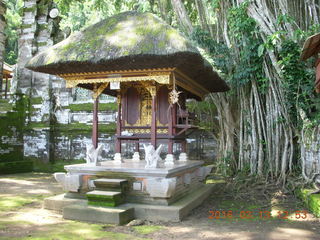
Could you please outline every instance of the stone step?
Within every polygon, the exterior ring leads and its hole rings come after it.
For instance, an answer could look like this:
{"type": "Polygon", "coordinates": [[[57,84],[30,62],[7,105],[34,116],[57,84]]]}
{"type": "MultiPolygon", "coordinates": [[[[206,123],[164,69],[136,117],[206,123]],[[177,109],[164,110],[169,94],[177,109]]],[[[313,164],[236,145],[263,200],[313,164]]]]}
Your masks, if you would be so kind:
{"type": "Polygon", "coordinates": [[[124,200],[121,192],[109,191],[105,191],[96,190],[86,193],[87,200],[88,198],[88,203],[89,205],[104,206],[112,207],[117,206],[124,202],[124,200]]]}
{"type": "Polygon", "coordinates": [[[77,204],[73,205],[70,205],[63,208],[63,217],[66,219],[83,221],[92,222],[96,222],[110,224],[115,224],[122,225],[127,223],[134,219],[134,208],[130,207],[115,207],[111,208],[105,207],[101,207],[86,205],[77,204]]]}
{"type": "Polygon", "coordinates": [[[113,179],[101,178],[99,179],[95,179],[94,182],[96,189],[106,190],[117,191],[125,192],[128,184],[128,181],[125,179],[113,179]]]}

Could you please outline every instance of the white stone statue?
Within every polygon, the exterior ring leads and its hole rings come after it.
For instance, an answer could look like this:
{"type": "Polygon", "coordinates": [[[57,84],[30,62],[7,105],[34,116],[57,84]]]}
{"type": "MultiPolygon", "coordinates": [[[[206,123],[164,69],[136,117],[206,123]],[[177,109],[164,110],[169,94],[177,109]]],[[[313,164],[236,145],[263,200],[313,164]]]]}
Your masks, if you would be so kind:
{"type": "Polygon", "coordinates": [[[92,144],[87,144],[86,149],[87,147],[86,154],[86,163],[89,165],[97,166],[98,159],[101,154],[101,153],[103,149],[103,145],[99,145],[96,150],[92,144]]]}
{"type": "Polygon", "coordinates": [[[146,168],[157,168],[159,167],[159,163],[162,159],[161,160],[160,154],[162,149],[162,145],[161,145],[155,150],[153,145],[145,145],[144,143],[145,155],[145,160],[147,163],[145,167],[146,168]]]}

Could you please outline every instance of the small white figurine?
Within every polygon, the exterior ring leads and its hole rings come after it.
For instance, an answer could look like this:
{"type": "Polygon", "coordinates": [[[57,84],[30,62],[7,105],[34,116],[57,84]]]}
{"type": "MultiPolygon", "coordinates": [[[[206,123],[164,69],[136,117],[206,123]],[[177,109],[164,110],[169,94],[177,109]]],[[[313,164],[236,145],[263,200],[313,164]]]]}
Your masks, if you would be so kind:
{"type": "Polygon", "coordinates": [[[145,160],[147,163],[145,167],[146,168],[157,168],[159,167],[159,163],[162,159],[161,160],[160,154],[162,149],[162,145],[161,145],[155,150],[153,145],[148,145],[148,146],[144,144],[145,154],[145,160]]]}
{"type": "Polygon", "coordinates": [[[87,164],[97,166],[98,159],[101,154],[101,153],[103,149],[103,145],[99,145],[96,150],[92,144],[89,144],[85,147],[87,147],[86,154],[86,162],[87,164]]]}

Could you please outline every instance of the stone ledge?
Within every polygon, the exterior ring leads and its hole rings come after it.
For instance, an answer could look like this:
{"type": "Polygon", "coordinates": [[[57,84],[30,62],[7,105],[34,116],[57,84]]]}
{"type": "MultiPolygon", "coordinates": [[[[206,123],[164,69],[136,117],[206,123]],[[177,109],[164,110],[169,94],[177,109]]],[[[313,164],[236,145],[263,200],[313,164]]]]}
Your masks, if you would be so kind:
{"type": "MultiPolygon", "coordinates": [[[[164,221],[179,222],[191,212],[195,208],[202,204],[202,203],[211,193],[214,186],[213,184],[207,184],[197,190],[192,192],[170,206],[157,205],[130,203],[123,204],[118,207],[111,208],[87,206],[87,200],[65,198],[63,194],[45,199],[44,208],[64,212],[64,217],[69,219],[96,222],[102,222],[107,223],[106,217],[102,215],[107,211],[112,212],[110,209],[114,209],[113,212],[127,209],[134,212],[134,218],[155,221],[164,221]]],[[[128,213],[128,216],[123,216],[123,219],[113,216],[111,221],[115,221],[116,224],[123,224],[125,220],[132,213],[128,213]]]]}
{"type": "Polygon", "coordinates": [[[64,207],[69,206],[67,205],[72,205],[76,204],[85,206],[87,204],[87,200],[83,199],[77,199],[65,197],[65,194],[62,194],[46,198],[44,199],[43,208],[60,212],[62,212],[64,207]]]}
{"type": "Polygon", "coordinates": [[[113,224],[121,225],[125,224],[134,219],[134,209],[131,207],[126,207],[126,206],[107,208],[109,207],[104,207],[86,206],[79,204],[72,205],[66,206],[63,210],[63,218],[73,220],[78,220],[82,221],[95,222],[113,224]]]}
{"type": "Polygon", "coordinates": [[[202,204],[202,203],[211,193],[214,185],[208,184],[191,193],[187,195],[170,206],[166,206],[142,204],[128,203],[124,205],[134,207],[135,211],[135,218],[153,221],[165,221],[180,222],[184,218],[195,208],[202,204]]]}

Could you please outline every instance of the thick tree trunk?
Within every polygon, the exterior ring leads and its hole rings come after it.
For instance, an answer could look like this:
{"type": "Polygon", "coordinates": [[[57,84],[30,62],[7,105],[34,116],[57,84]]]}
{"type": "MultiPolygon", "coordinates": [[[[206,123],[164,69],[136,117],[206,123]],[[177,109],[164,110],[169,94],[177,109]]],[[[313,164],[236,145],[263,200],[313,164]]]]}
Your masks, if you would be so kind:
{"type": "Polygon", "coordinates": [[[162,19],[163,19],[169,24],[171,24],[172,20],[172,18],[169,12],[170,12],[170,0],[158,0],[158,4],[160,12],[162,19]]]}
{"type": "Polygon", "coordinates": [[[193,31],[193,29],[191,21],[185,8],[182,1],[180,0],[171,0],[172,5],[175,12],[177,16],[177,18],[179,22],[182,27],[184,32],[188,35],[190,35],[193,31]]]}
{"type": "Polygon", "coordinates": [[[206,9],[205,9],[203,0],[195,0],[195,2],[198,14],[200,24],[202,29],[210,33],[210,30],[207,19],[207,14],[206,9]]]}
{"type": "Polygon", "coordinates": [[[0,0],[0,92],[2,91],[3,77],[3,68],[5,49],[5,37],[4,33],[5,25],[6,25],[4,16],[6,9],[4,2],[1,1],[3,0],[0,0]]]}

